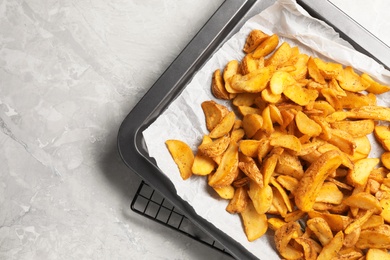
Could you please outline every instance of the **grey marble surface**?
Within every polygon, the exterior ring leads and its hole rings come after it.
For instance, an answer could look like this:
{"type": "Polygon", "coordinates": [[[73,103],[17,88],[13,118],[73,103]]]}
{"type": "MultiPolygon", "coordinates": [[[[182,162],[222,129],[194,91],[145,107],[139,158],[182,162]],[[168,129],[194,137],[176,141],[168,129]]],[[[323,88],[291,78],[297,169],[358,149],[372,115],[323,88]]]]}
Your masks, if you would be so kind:
{"type": "MultiPolygon", "coordinates": [[[[131,212],[129,205],[141,180],[126,168],[120,159],[116,149],[116,138],[120,123],[138,101],[169,65],[224,0],[129,0],[95,1],[75,0],[0,0],[0,259],[226,259],[224,255],[176,232],[131,212]]],[[[361,17],[365,1],[349,1],[351,5],[334,0],[349,10],[353,16],[361,17]]],[[[373,29],[388,40],[389,34],[375,25],[373,29]]],[[[377,8],[387,1],[376,0],[377,8]]],[[[378,25],[387,22],[375,20],[378,25]]]]}
{"type": "Polygon", "coordinates": [[[223,259],[222,254],[156,223],[135,214],[130,209],[130,203],[140,182],[139,178],[125,167],[119,157],[116,148],[116,139],[119,126],[126,115],[223,1],[219,0],[181,1],[168,0],[110,1],[97,0],[91,1],[59,1],[55,0],[37,1],[1,0],[0,8],[0,259],[203,259],[208,255],[223,259]]]}

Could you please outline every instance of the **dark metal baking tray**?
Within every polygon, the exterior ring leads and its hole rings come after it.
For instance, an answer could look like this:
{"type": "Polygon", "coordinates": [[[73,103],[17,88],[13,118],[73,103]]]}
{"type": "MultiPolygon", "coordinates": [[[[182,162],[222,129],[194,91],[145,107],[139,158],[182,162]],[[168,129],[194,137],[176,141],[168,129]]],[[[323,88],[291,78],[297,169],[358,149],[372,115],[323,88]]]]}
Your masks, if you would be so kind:
{"type": "MultiPolygon", "coordinates": [[[[127,116],[120,127],[117,140],[119,152],[124,162],[133,172],[137,174],[147,183],[165,197],[168,201],[174,205],[196,225],[226,248],[232,256],[238,259],[256,259],[256,257],[233,239],[195,213],[194,209],[177,195],[174,185],[158,168],[153,159],[149,157],[142,133],[181,92],[194,75],[220,46],[241,28],[248,19],[273,4],[275,0],[226,0],[218,9],[168,68],[155,83],[127,116]]],[[[327,0],[297,0],[298,4],[305,8],[311,15],[326,22],[337,30],[343,38],[351,43],[357,50],[370,56],[386,67],[390,67],[390,48],[366,30],[327,0]]]]}

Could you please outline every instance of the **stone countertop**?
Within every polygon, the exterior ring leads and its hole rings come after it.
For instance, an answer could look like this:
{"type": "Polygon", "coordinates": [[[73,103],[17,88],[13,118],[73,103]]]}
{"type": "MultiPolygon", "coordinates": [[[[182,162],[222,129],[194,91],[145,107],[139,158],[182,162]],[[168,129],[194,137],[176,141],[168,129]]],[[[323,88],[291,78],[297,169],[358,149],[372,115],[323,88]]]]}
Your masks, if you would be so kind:
{"type": "MultiPolygon", "coordinates": [[[[117,131],[124,118],[224,0],[160,0],[66,1],[50,0],[44,1],[0,0],[0,259],[223,259],[227,256],[196,241],[131,211],[130,204],[140,183],[140,178],[126,167],[119,157],[116,146],[117,131]]],[[[385,0],[371,1],[369,7],[365,0],[354,1],[331,0],[384,40],[389,42],[388,27],[376,25],[387,23],[383,18],[387,10],[385,0]],[[376,19],[369,19],[369,12],[376,19]]]]}

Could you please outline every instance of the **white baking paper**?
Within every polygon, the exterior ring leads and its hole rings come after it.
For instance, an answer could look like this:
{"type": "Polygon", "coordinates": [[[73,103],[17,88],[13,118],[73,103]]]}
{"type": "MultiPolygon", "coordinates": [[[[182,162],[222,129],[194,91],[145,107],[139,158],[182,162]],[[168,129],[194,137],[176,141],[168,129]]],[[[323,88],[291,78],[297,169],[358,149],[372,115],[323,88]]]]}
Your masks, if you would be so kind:
{"type": "MultiPolygon", "coordinates": [[[[238,33],[226,42],[194,76],[190,83],[180,95],[157,119],[152,125],[143,132],[150,156],[154,158],[162,172],[167,175],[174,185],[179,196],[190,204],[199,215],[236,240],[255,255],[264,259],[279,259],[273,244],[273,239],[272,235],[266,235],[254,242],[248,242],[243,229],[241,221],[238,215],[232,215],[226,212],[227,201],[218,198],[207,185],[205,177],[194,176],[184,182],[181,178],[178,169],[171,157],[165,145],[165,141],[169,139],[179,139],[189,144],[195,152],[204,135],[208,133],[206,129],[204,116],[201,106],[202,101],[215,100],[211,92],[211,76],[213,71],[218,68],[223,69],[227,62],[233,59],[241,60],[243,56],[242,48],[245,42],[246,37],[252,29],[259,29],[269,34],[275,33],[279,35],[282,41],[286,41],[294,46],[298,46],[302,52],[328,60],[332,60],[346,65],[351,65],[359,72],[365,71],[384,84],[390,84],[390,73],[372,59],[353,50],[350,44],[341,39],[333,29],[323,22],[313,18],[303,9],[292,0],[280,0],[264,11],[248,20],[238,33]]],[[[377,99],[380,105],[389,106],[389,95],[383,95],[377,99]]],[[[374,156],[379,147],[373,146],[374,156]]],[[[216,101],[229,106],[229,104],[221,100],[216,101]]]]}

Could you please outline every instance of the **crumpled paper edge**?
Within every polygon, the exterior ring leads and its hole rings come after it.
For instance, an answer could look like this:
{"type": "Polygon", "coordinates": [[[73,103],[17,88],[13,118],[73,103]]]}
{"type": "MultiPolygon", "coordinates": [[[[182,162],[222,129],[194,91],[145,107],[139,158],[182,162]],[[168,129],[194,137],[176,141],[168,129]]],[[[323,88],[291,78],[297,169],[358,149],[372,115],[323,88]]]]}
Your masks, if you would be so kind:
{"type": "MultiPolygon", "coordinates": [[[[230,107],[229,102],[215,99],[210,90],[212,72],[218,68],[223,68],[227,62],[233,59],[241,60],[244,55],[242,51],[246,37],[252,29],[260,29],[269,34],[274,33],[278,34],[282,41],[286,41],[293,45],[298,45],[302,52],[328,60],[333,60],[340,63],[353,66],[357,71],[365,71],[381,82],[389,84],[390,80],[390,72],[372,59],[354,50],[349,43],[340,38],[334,30],[322,21],[311,17],[307,12],[293,1],[289,0],[280,0],[259,14],[254,16],[245,23],[241,30],[225,43],[196,74],[184,90],[156,120],[153,124],[146,129],[143,133],[150,156],[154,158],[162,172],[168,176],[175,186],[178,195],[192,206],[197,214],[205,219],[234,239],[255,255],[267,259],[280,259],[274,248],[273,235],[266,235],[253,242],[248,242],[238,215],[232,215],[226,212],[227,201],[221,199],[216,196],[206,182],[207,177],[193,176],[189,180],[183,181],[165,145],[165,141],[169,139],[179,139],[189,144],[194,152],[202,139],[203,135],[208,133],[205,125],[203,112],[200,105],[204,100],[215,100],[230,107]]],[[[388,95],[380,100],[387,100],[388,95]]]]}

